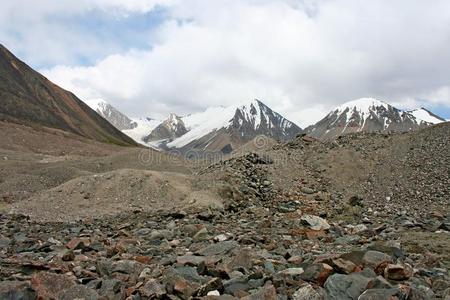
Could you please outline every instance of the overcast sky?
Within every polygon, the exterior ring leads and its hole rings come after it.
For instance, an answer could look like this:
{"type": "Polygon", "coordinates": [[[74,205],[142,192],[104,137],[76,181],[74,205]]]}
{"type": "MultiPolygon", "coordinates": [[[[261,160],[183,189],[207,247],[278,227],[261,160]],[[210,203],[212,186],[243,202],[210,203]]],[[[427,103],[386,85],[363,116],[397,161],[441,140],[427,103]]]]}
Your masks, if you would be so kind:
{"type": "Polygon", "coordinates": [[[373,0],[369,1],[353,0],[63,0],[2,0],[0,12],[0,42],[51,80],[74,93],[82,99],[103,98],[130,116],[146,116],[161,117],[171,112],[182,114],[203,110],[208,106],[238,104],[257,98],[303,127],[322,117],[332,108],[346,101],[362,97],[376,97],[404,109],[424,106],[445,117],[450,119],[450,0],[373,0]]]}

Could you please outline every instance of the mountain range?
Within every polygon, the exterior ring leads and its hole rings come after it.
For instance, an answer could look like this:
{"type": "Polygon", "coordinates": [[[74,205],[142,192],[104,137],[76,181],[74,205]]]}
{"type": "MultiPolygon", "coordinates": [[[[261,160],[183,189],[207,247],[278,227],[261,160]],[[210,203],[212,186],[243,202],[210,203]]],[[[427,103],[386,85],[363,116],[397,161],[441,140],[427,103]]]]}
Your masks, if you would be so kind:
{"type": "MultiPolygon", "coordinates": [[[[132,124],[131,128],[123,131],[138,142],[151,147],[167,150],[175,149],[184,153],[190,151],[218,151],[222,153],[228,153],[244,145],[259,135],[263,135],[274,140],[283,141],[289,140],[301,133],[323,140],[335,139],[339,136],[356,132],[403,132],[422,128],[447,121],[424,108],[407,111],[401,110],[383,101],[373,98],[362,98],[344,103],[331,111],[322,119],[303,130],[298,126],[274,111],[258,99],[244,104],[226,107],[211,107],[202,112],[181,116],[172,113],[164,120],[156,120],[149,118],[131,120],[122,114],[121,119],[128,119],[127,124],[132,124]]],[[[96,109],[99,113],[113,124],[117,123],[117,117],[113,114],[108,114],[109,110],[96,109]]],[[[119,112],[110,105],[112,111],[119,112]]]]}
{"type": "Polygon", "coordinates": [[[362,98],[347,102],[335,108],[322,119],[315,124],[310,126],[305,129],[305,133],[317,138],[324,140],[333,139],[341,135],[357,132],[403,132],[420,129],[437,123],[446,121],[423,108],[410,111],[403,111],[383,101],[372,98],[362,98]]]}
{"type": "MultiPolygon", "coordinates": [[[[168,130],[174,133],[170,137],[166,136],[161,140],[157,141],[160,147],[168,149],[177,149],[182,152],[193,151],[204,151],[229,153],[260,135],[282,141],[286,141],[291,139],[301,132],[301,128],[296,125],[271,109],[259,100],[254,100],[244,104],[236,106],[210,108],[203,112],[185,116],[177,119],[179,121],[174,123],[167,122],[165,123],[174,125],[168,130]]],[[[146,139],[150,137],[154,137],[156,128],[146,139]]]]}
{"type": "Polygon", "coordinates": [[[202,112],[182,116],[172,113],[164,120],[156,120],[148,117],[132,119],[103,99],[86,100],[86,104],[71,93],[60,88],[18,59],[4,47],[0,47],[0,120],[25,125],[58,129],[103,142],[136,146],[136,142],[154,148],[166,150],[176,150],[181,153],[196,152],[216,152],[224,154],[233,152],[261,135],[276,141],[289,141],[299,134],[308,134],[318,139],[327,140],[353,132],[402,132],[423,128],[446,120],[424,108],[408,111],[403,111],[383,101],[372,98],[362,98],[345,103],[335,108],[321,120],[303,130],[298,126],[270,108],[257,98],[242,104],[225,107],[211,107],[202,112]]]}
{"type": "MultiPolygon", "coordinates": [[[[255,99],[245,104],[223,107],[211,107],[202,112],[181,116],[172,113],[164,120],[160,121],[149,118],[135,119],[131,121],[137,125],[133,128],[122,131],[133,138],[139,143],[156,148],[167,150],[175,149],[183,153],[191,151],[198,152],[212,152],[229,153],[254,139],[258,136],[262,135],[275,140],[286,141],[291,139],[302,132],[301,128],[270,108],[259,100],[255,99]]],[[[116,123],[116,119],[101,109],[95,108],[99,113],[113,124],[116,123]]]]}

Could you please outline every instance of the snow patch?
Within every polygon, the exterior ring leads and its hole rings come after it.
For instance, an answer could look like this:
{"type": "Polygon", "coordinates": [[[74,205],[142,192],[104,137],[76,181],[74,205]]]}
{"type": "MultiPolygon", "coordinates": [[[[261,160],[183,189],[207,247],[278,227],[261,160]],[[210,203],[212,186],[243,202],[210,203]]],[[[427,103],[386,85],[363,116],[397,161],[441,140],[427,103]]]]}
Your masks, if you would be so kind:
{"type": "Polygon", "coordinates": [[[122,132],[130,137],[137,142],[143,145],[148,146],[155,147],[154,143],[144,143],[143,138],[149,134],[155,128],[161,123],[161,122],[162,121],[149,118],[131,118],[132,121],[137,123],[137,126],[135,128],[126,130],[122,130],[122,132]]]}
{"type": "Polygon", "coordinates": [[[425,122],[436,124],[443,122],[444,121],[438,118],[437,118],[429,113],[426,109],[422,108],[418,108],[420,109],[416,109],[409,112],[409,114],[413,115],[416,118],[425,122]]]}

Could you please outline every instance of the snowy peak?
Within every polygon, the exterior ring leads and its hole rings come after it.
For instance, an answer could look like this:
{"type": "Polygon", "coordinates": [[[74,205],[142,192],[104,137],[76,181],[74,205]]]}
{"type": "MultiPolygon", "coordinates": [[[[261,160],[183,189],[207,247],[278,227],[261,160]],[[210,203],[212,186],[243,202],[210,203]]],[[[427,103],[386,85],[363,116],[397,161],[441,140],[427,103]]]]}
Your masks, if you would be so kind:
{"type": "Polygon", "coordinates": [[[242,105],[237,108],[233,118],[230,122],[229,128],[233,128],[241,133],[241,136],[250,139],[255,137],[255,131],[257,134],[261,134],[280,140],[287,140],[292,138],[302,130],[299,127],[271,109],[259,100],[256,99],[247,104],[242,105]]]}
{"type": "Polygon", "coordinates": [[[408,113],[412,115],[418,119],[428,123],[437,124],[443,122],[447,121],[446,120],[434,114],[428,110],[422,107],[408,112],[408,113]]]}
{"type": "Polygon", "coordinates": [[[188,132],[183,121],[180,117],[173,113],[171,113],[162,123],[152,130],[150,134],[144,138],[144,141],[147,142],[162,141],[169,142],[183,135],[188,132]]]}
{"type": "Polygon", "coordinates": [[[365,116],[369,116],[372,112],[376,112],[384,110],[388,110],[393,107],[386,103],[382,101],[378,100],[374,98],[361,98],[351,101],[347,102],[339,106],[332,112],[330,114],[334,112],[338,114],[346,113],[347,114],[359,114],[365,116]]]}
{"type": "Polygon", "coordinates": [[[362,98],[342,104],[333,110],[323,119],[306,129],[309,134],[315,137],[323,139],[333,139],[341,135],[349,133],[363,131],[363,132],[388,131],[401,132],[418,129],[432,124],[425,121],[407,112],[402,111],[383,101],[373,98],[362,98]]]}
{"type": "Polygon", "coordinates": [[[234,149],[260,135],[265,135],[277,140],[289,140],[302,131],[299,127],[271,109],[259,100],[256,99],[244,104],[235,105],[227,107],[211,107],[200,113],[191,114],[181,118],[187,131],[186,133],[174,139],[164,145],[168,148],[186,149],[203,151],[208,150],[213,151],[225,149],[234,149]]]}
{"type": "Polygon", "coordinates": [[[362,98],[356,100],[350,101],[343,104],[334,109],[327,117],[335,120],[330,123],[331,126],[335,125],[344,128],[344,130],[348,128],[353,128],[357,131],[362,131],[372,126],[373,130],[379,129],[380,130],[386,130],[392,123],[401,123],[405,117],[411,117],[409,116],[405,116],[402,111],[382,101],[372,98],[362,98]]]}
{"type": "Polygon", "coordinates": [[[93,99],[91,100],[87,100],[86,103],[89,106],[110,123],[115,127],[120,130],[127,130],[135,128],[137,125],[137,123],[133,121],[114,107],[104,100],[102,99],[93,99]]]}

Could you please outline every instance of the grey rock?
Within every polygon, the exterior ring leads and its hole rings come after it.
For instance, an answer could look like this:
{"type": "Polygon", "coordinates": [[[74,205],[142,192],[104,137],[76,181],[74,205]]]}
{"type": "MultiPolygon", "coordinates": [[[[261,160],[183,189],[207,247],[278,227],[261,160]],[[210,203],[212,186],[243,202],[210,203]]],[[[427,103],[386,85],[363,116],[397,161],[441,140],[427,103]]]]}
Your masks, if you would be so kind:
{"type": "Polygon", "coordinates": [[[321,293],[315,290],[310,284],[306,284],[298,289],[292,296],[292,300],[322,300],[325,298],[324,297],[323,293],[321,293]]]}
{"type": "Polygon", "coordinates": [[[308,214],[301,216],[301,222],[309,227],[314,230],[325,230],[330,228],[330,226],[326,220],[320,217],[312,215],[306,215],[308,214]]]}
{"type": "Polygon", "coordinates": [[[223,283],[224,291],[227,294],[233,295],[235,292],[239,290],[246,291],[250,289],[250,287],[248,283],[248,277],[246,276],[241,276],[226,281],[223,283]]]}
{"type": "Polygon", "coordinates": [[[98,292],[100,296],[106,297],[109,299],[121,299],[122,296],[124,296],[124,292],[125,284],[120,281],[116,279],[106,279],[101,281],[101,284],[98,292]]]}
{"type": "Polygon", "coordinates": [[[385,266],[390,263],[392,262],[392,260],[391,256],[381,252],[369,250],[364,255],[362,259],[362,263],[366,266],[368,266],[375,270],[377,273],[381,273],[385,266]]]}
{"type": "Polygon", "coordinates": [[[313,189],[308,187],[304,187],[304,186],[300,188],[301,191],[306,194],[314,194],[316,191],[313,189]]]}
{"type": "Polygon", "coordinates": [[[36,294],[29,284],[25,282],[15,281],[0,281],[0,299],[5,300],[33,300],[36,298],[36,294]]]}
{"type": "Polygon", "coordinates": [[[209,256],[222,254],[226,253],[232,249],[233,249],[238,246],[238,243],[234,241],[223,241],[225,242],[221,242],[214,244],[210,245],[204,248],[197,251],[197,254],[204,256],[209,256]]]}
{"type": "Polygon", "coordinates": [[[158,299],[163,297],[167,292],[164,286],[154,279],[151,279],[145,283],[139,290],[140,294],[144,297],[148,297],[150,299],[158,299]]]}
{"type": "MultiPolygon", "coordinates": [[[[65,300],[81,299],[88,300],[96,300],[99,298],[97,293],[93,290],[89,289],[82,285],[76,285],[74,286],[69,288],[63,291],[58,295],[58,299],[65,300]]],[[[112,300],[119,299],[121,298],[108,298],[112,300]]]]}
{"type": "Polygon", "coordinates": [[[324,285],[326,295],[324,299],[335,300],[333,299],[346,300],[352,300],[356,299],[366,290],[369,283],[371,279],[357,273],[353,273],[349,275],[337,274],[331,275],[327,280],[324,285]]]}
{"type": "Polygon", "coordinates": [[[382,300],[401,299],[408,299],[408,294],[405,294],[401,289],[397,288],[393,288],[389,289],[370,289],[365,291],[358,299],[359,300],[382,300]]]}
{"type": "Polygon", "coordinates": [[[112,266],[112,272],[115,272],[127,274],[138,274],[142,271],[143,267],[138,262],[131,260],[122,260],[120,261],[114,262],[112,266]]]}
{"type": "Polygon", "coordinates": [[[189,265],[196,266],[205,261],[205,257],[201,256],[187,255],[183,256],[181,256],[177,257],[177,263],[184,265],[189,265]]]}
{"type": "Polygon", "coordinates": [[[271,285],[269,285],[261,288],[256,292],[251,294],[251,295],[241,298],[241,300],[277,300],[277,296],[275,287],[271,285]]]}

